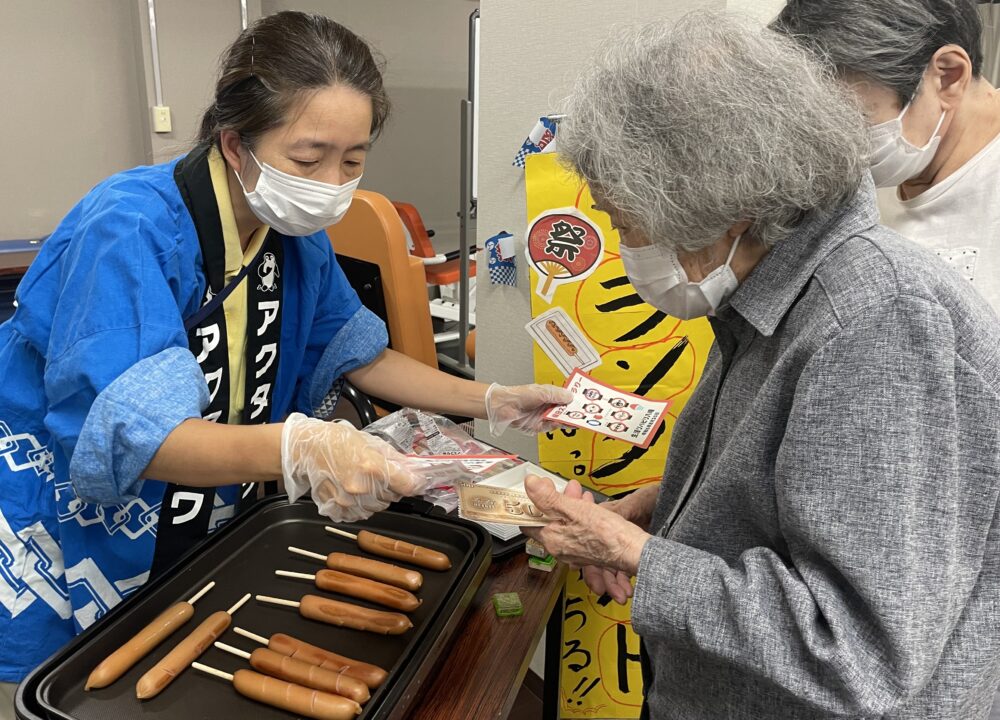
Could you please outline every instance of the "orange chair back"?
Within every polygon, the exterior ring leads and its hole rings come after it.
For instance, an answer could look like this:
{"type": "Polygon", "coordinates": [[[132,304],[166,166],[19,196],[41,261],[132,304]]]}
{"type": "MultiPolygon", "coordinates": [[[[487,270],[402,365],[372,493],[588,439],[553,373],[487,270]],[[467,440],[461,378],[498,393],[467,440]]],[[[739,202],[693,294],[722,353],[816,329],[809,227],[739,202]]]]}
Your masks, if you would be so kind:
{"type": "MultiPolygon", "coordinates": [[[[411,204],[394,200],[393,204],[408,233],[413,246],[411,250],[414,255],[423,258],[430,258],[435,257],[436,253],[421,217],[416,208],[411,204]]],[[[448,285],[459,282],[461,272],[458,258],[439,264],[425,266],[426,279],[427,283],[433,286],[448,285]]],[[[476,266],[475,261],[471,259],[469,267],[470,277],[476,277],[476,266]]]]}
{"type": "Polygon", "coordinates": [[[339,223],[328,228],[327,232],[336,253],[377,265],[381,275],[387,315],[387,323],[392,348],[432,367],[438,366],[423,265],[419,259],[409,254],[404,229],[397,210],[387,198],[375,192],[358,190],[347,213],[339,223]]]}
{"type": "Polygon", "coordinates": [[[436,254],[421,217],[415,206],[409,203],[392,201],[393,205],[409,234],[413,244],[412,253],[420,258],[431,258],[436,254]]]}

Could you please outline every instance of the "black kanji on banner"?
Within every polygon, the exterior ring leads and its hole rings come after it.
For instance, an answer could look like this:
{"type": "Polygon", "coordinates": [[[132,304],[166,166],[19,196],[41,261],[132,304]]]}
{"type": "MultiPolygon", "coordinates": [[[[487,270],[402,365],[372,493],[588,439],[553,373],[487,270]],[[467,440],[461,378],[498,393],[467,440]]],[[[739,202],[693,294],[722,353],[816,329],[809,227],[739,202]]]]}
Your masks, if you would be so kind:
{"type": "Polygon", "coordinates": [[[549,233],[545,248],[545,252],[570,262],[574,261],[584,243],[587,232],[586,228],[574,225],[565,221],[556,221],[549,233]]]}

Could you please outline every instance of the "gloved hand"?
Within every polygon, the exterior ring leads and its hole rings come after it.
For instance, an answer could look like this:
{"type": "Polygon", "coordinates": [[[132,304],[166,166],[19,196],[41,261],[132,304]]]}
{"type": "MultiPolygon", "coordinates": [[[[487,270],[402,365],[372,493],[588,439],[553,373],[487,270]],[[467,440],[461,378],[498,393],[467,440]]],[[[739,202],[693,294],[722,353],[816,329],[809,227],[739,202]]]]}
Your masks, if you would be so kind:
{"type": "Polygon", "coordinates": [[[529,434],[536,434],[560,426],[556,423],[545,419],[541,416],[554,405],[566,404],[572,401],[573,395],[569,390],[555,386],[534,384],[508,387],[493,383],[487,390],[485,401],[490,431],[495,437],[501,434],[510,426],[529,434]]]}
{"type": "Polygon", "coordinates": [[[421,482],[406,466],[408,459],[382,440],[342,423],[327,422],[296,413],[288,417],[283,427],[281,457],[285,486],[291,503],[309,491],[322,514],[337,522],[364,520],[404,495],[412,495],[422,491],[421,482]]]}

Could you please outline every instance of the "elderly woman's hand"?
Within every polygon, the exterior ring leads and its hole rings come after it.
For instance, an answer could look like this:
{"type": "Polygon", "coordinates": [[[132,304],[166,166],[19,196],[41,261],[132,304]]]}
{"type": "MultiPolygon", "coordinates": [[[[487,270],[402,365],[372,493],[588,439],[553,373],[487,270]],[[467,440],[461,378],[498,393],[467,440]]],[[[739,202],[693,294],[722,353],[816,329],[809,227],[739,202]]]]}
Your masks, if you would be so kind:
{"type": "MultiPolygon", "coordinates": [[[[608,595],[623,606],[634,593],[630,576],[622,571],[593,565],[587,565],[582,568],[582,576],[585,583],[592,592],[599,596],[608,595]]],[[[648,527],[649,522],[642,523],[638,522],[631,516],[636,508],[635,503],[628,500],[631,496],[618,500],[608,501],[602,504],[602,509],[611,511],[644,528],[648,527]]],[[[593,502],[593,495],[589,492],[583,492],[582,487],[579,493],[585,501],[593,502]]],[[[576,497],[577,493],[573,487],[568,486],[565,494],[572,497],[576,497]]]]}
{"type": "Polygon", "coordinates": [[[659,490],[659,484],[641,488],[619,499],[612,500],[602,503],[602,507],[616,513],[645,530],[649,529],[659,490]]]}
{"type": "Polygon", "coordinates": [[[585,572],[585,578],[592,590],[601,594],[608,592],[617,602],[624,603],[631,594],[630,577],[636,574],[642,549],[650,536],[642,528],[618,514],[594,503],[592,495],[583,492],[579,482],[571,481],[563,494],[558,493],[550,480],[528,475],[524,483],[528,496],[539,510],[552,519],[547,526],[521,529],[525,534],[537,540],[558,559],[577,567],[594,566],[585,572]]]}
{"type": "MultiPolygon", "coordinates": [[[[608,510],[617,514],[648,532],[657,498],[659,485],[643,487],[619,499],[607,501],[601,505],[602,509],[608,510]]],[[[609,595],[620,604],[624,604],[634,594],[630,576],[621,571],[593,565],[587,565],[582,568],[583,580],[590,590],[598,596],[609,595]]],[[[593,500],[592,493],[583,492],[581,487],[580,493],[585,500],[593,500]]],[[[567,487],[565,495],[576,497],[575,492],[571,494],[572,487],[567,487]]]]}

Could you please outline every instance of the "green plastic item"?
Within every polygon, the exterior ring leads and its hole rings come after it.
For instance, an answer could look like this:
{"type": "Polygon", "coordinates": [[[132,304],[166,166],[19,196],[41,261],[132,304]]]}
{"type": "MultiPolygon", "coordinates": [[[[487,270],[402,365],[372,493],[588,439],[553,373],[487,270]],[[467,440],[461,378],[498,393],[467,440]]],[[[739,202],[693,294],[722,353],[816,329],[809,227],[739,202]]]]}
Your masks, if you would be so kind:
{"type": "Polygon", "coordinates": [[[557,562],[553,555],[549,555],[544,558],[533,557],[529,557],[528,561],[529,567],[546,572],[551,572],[555,567],[557,562]]]}
{"type": "Polygon", "coordinates": [[[496,613],[498,617],[514,617],[523,615],[524,609],[519,596],[516,592],[509,592],[507,593],[498,593],[493,595],[492,600],[496,613]]]}

